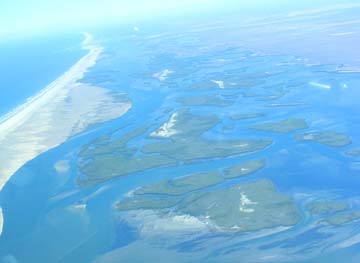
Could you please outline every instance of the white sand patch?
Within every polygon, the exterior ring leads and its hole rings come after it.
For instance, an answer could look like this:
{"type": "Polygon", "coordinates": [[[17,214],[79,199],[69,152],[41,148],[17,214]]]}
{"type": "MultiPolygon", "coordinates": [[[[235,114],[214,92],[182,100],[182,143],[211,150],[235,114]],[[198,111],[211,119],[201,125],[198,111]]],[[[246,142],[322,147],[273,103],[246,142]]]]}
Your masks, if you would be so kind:
{"type": "Polygon", "coordinates": [[[176,129],[174,129],[176,122],[176,118],[178,117],[178,113],[173,113],[168,121],[165,123],[155,131],[150,134],[151,137],[167,138],[177,134],[177,133],[176,129]]]}
{"type": "Polygon", "coordinates": [[[163,71],[159,72],[153,74],[153,77],[158,79],[160,81],[165,81],[171,73],[173,73],[175,72],[168,69],[164,69],[163,71]]]}
{"type": "Polygon", "coordinates": [[[68,172],[70,168],[70,165],[68,160],[61,160],[57,161],[54,165],[54,168],[58,174],[63,174],[68,172]]]}
{"type": "Polygon", "coordinates": [[[83,131],[92,125],[107,121],[119,117],[128,111],[131,106],[128,102],[119,101],[109,90],[84,84],[78,82],[84,75],[89,68],[95,65],[96,61],[102,52],[103,48],[94,44],[93,40],[91,35],[87,34],[83,43],[83,48],[89,51],[88,54],[83,57],[66,72],[37,95],[31,99],[0,123],[0,146],[1,150],[0,155],[0,191],[14,173],[27,162],[42,153],[63,143],[70,137],[83,131]]]}
{"type": "Polygon", "coordinates": [[[248,206],[253,205],[259,204],[256,202],[254,202],[249,199],[246,194],[245,194],[241,192],[240,195],[240,199],[239,208],[240,212],[247,213],[253,213],[255,210],[252,208],[248,208],[248,206]]]}
{"type": "Polygon", "coordinates": [[[324,84],[316,82],[309,82],[310,85],[315,87],[327,89],[331,89],[331,86],[329,85],[324,84]]]}
{"type": "Polygon", "coordinates": [[[212,82],[219,86],[220,89],[224,89],[225,87],[225,85],[224,81],[218,80],[211,80],[211,82],[212,82]]]}
{"type": "Polygon", "coordinates": [[[202,233],[209,230],[208,222],[205,222],[197,218],[190,215],[159,214],[155,211],[149,210],[143,210],[141,211],[137,211],[129,212],[130,219],[128,218],[129,222],[135,223],[136,225],[140,227],[139,231],[141,235],[145,237],[171,235],[178,233],[184,234],[185,233],[192,233],[197,234],[202,233]]]}

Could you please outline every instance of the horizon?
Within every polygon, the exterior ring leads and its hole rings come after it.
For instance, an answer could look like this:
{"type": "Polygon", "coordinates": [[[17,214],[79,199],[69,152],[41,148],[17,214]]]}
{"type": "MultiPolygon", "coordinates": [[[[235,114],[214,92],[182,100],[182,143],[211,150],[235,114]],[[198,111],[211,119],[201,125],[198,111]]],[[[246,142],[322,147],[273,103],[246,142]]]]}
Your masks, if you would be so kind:
{"type": "Polygon", "coordinates": [[[62,31],[86,31],[92,28],[103,27],[109,25],[120,24],[124,23],[133,24],[150,21],[155,22],[165,17],[172,19],[188,18],[194,16],[198,19],[202,16],[212,16],[216,18],[226,15],[239,15],[243,18],[246,18],[267,15],[289,15],[299,13],[303,11],[308,12],[325,10],[329,8],[350,8],[355,5],[360,5],[353,1],[329,0],[303,1],[299,3],[293,0],[267,1],[263,0],[245,1],[227,0],[220,1],[216,0],[186,0],[179,2],[175,0],[158,0],[150,2],[143,0],[135,0],[130,3],[124,0],[118,1],[111,0],[97,1],[88,1],[80,0],[73,4],[71,0],[59,1],[50,1],[39,0],[29,1],[20,0],[7,3],[0,3],[0,22],[3,26],[0,30],[0,36],[4,39],[8,37],[18,37],[24,35],[32,35],[62,31]]]}

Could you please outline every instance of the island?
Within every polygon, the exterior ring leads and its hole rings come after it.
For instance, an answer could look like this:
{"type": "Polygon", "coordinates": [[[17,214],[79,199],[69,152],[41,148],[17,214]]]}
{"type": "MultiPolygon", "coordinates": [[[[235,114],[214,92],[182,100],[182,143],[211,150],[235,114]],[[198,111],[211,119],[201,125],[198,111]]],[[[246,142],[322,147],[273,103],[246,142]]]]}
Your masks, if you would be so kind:
{"type": "Polygon", "coordinates": [[[343,211],[349,209],[349,205],[345,202],[339,201],[313,201],[305,205],[305,208],[313,215],[323,215],[330,214],[343,211]]]}
{"type": "Polygon", "coordinates": [[[276,122],[270,122],[258,124],[251,126],[250,128],[255,130],[268,132],[281,133],[287,133],[298,130],[306,129],[309,127],[304,119],[296,118],[288,118],[288,119],[276,122]]]}
{"type": "MultiPolygon", "coordinates": [[[[182,162],[190,162],[199,161],[206,159],[246,154],[262,150],[271,145],[272,139],[247,139],[213,140],[207,139],[202,136],[205,132],[211,129],[220,123],[220,119],[215,115],[197,115],[193,114],[187,109],[180,109],[170,115],[168,119],[156,129],[148,133],[148,127],[140,127],[127,133],[120,137],[115,139],[110,136],[104,136],[100,137],[86,145],[80,150],[78,157],[78,167],[80,174],[77,180],[78,184],[83,187],[91,186],[113,178],[162,166],[176,165],[182,162]],[[146,139],[153,141],[155,139],[160,140],[157,142],[148,142],[140,147],[128,147],[128,143],[132,140],[147,133],[146,139]]],[[[251,163],[245,164],[242,168],[242,173],[250,172],[262,167],[263,163],[251,163]]],[[[227,176],[234,176],[232,170],[227,176]]]]}
{"type": "Polygon", "coordinates": [[[326,132],[314,132],[302,134],[298,134],[294,136],[295,139],[301,141],[309,141],[314,142],[328,146],[333,147],[340,147],[345,146],[351,144],[351,140],[348,135],[341,133],[329,131],[324,131],[326,132]]]}
{"type": "Polygon", "coordinates": [[[235,165],[212,171],[193,174],[183,176],[174,178],[170,180],[166,180],[144,186],[134,191],[133,194],[138,195],[150,194],[161,195],[181,195],[211,186],[217,185],[222,183],[226,180],[244,176],[249,175],[258,171],[265,167],[266,163],[264,159],[256,159],[258,160],[245,161],[235,165]]]}
{"type": "MultiPolygon", "coordinates": [[[[149,210],[158,215],[154,218],[181,217],[188,217],[197,222],[201,223],[204,227],[217,232],[245,232],[277,227],[282,226],[293,226],[300,222],[301,216],[299,211],[292,199],[278,192],[272,182],[266,179],[261,179],[253,181],[241,183],[230,186],[213,189],[204,188],[204,190],[193,192],[189,192],[181,196],[156,197],[151,195],[147,196],[140,196],[135,195],[125,198],[117,203],[115,207],[119,212],[125,213],[124,218],[126,218],[126,211],[137,217],[141,226],[141,220],[151,220],[151,217],[146,216],[142,211],[149,210]]],[[[152,222],[146,221],[146,224],[152,224],[152,222]]],[[[150,189],[145,186],[144,189],[150,189]]],[[[177,223],[174,219],[172,222],[177,223]]]]}

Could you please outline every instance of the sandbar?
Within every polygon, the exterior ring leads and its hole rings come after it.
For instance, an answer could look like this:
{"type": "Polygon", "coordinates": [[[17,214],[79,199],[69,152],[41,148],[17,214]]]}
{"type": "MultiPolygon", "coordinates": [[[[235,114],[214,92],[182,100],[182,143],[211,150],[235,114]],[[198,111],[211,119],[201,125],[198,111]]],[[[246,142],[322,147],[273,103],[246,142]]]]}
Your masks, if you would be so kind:
{"type": "Polygon", "coordinates": [[[66,72],[50,84],[38,94],[7,116],[7,118],[0,123],[0,191],[15,172],[25,164],[42,153],[63,143],[70,137],[75,135],[96,124],[120,117],[130,109],[131,105],[129,101],[110,90],[79,82],[83,77],[89,68],[93,67],[103,50],[101,46],[97,45],[93,38],[90,34],[85,34],[85,39],[82,44],[82,48],[89,52],[84,56],[66,72]]]}

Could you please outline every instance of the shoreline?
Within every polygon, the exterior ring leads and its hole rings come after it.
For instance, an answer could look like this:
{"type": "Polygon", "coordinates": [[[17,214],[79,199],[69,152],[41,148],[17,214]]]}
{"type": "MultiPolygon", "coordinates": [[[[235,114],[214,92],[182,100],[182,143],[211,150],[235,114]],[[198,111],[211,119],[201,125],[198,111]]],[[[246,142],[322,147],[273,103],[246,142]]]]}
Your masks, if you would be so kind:
{"type": "MultiPolygon", "coordinates": [[[[0,127],[5,122],[10,119],[17,114],[26,109],[29,105],[35,101],[51,89],[52,89],[55,83],[59,78],[54,81],[38,92],[34,95],[27,98],[23,103],[19,104],[11,109],[9,111],[2,115],[0,115],[0,127]]],[[[93,37],[88,33],[84,33],[85,38],[82,42],[82,49],[90,51],[92,47],[96,47],[95,45],[91,45],[91,44],[93,37]]],[[[82,59],[86,56],[90,54],[89,53],[79,59],[75,64],[76,65],[82,59]]],[[[70,68],[67,72],[72,69],[74,65],[70,67],[70,68]]],[[[102,51],[102,47],[98,47],[98,48],[102,51]]],[[[63,77],[66,72],[64,74],[59,77],[63,77]]]]}
{"type": "MultiPolygon", "coordinates": [[[[51,92],[55,92],[60,89],[69,84],[74,83],[81,79],[87,71],[87,69],[95,65],[96,61],[103,50],[103,48],[92,43],[94,41],[92,35],[84,32],[85,38],[82,43],[82,48],[90,51],[86,55],[81,58],[67,71],[58,78],[51,83],[34,96],[28,98],[24,103],[7,113],[2,117],[0,117],[0,142],[6,135],[6,130],[9,134],[9,130],[13,130],[21,124],[24,120],[25,116],[20,115],[28,115],[32,109],[44,96],[48,95],[52,96],[51,92]],[[81,71],[81,65],[86,67],[81,71]]],[[[3,186],[1,182],[1,176],[0,178],[0,191],[2,190],[3,186]]]]}
{"type": "MultiPolygon", "coordinates": [[[[84,131],[93,125],[99,124],[119,117],[126,113],[131,107],[131,102],[120,98],[110,90],[79,82],[88,70],[95,65],[104,48],[95,44],[92,35],[85,33],[85,37],[81,47],[89,52],[80,59],[64,73],[34,96],[29,98],[26,102],[9,113],[6,118],[0,122],[0,164],[0,192],[11,177],[25,164],[39,155],[65,142],[71,137],[84,131]]],[[[0,227],[3,223],[3,219],[0,205],[0,227]]]]}

